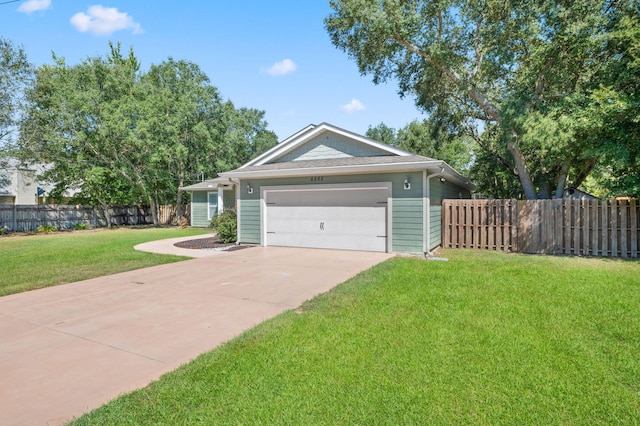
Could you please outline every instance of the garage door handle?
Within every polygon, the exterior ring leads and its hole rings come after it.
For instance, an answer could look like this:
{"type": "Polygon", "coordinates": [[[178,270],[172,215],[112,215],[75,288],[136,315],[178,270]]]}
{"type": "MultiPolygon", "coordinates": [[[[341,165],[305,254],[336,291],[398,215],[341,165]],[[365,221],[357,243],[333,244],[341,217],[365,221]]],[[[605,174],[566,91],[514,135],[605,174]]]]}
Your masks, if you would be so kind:
{"type": "Polygon", "coordinates": [[[320,222],[320,230],[324,231],[324,222],[320,222]]]}

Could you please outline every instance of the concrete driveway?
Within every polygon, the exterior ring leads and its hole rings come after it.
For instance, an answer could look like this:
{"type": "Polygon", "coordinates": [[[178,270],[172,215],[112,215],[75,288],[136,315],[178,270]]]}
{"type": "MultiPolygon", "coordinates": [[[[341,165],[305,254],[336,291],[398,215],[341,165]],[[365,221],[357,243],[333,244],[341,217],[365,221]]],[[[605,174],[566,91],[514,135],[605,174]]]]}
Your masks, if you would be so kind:
{"type": "Polygon", "coordinates": [[[359,272],[393,256],[381,253],[266,247],[255,247],[232,252],[220,252],[212,256],[148,268],[0,298],[0,425],[45,425],[60,424],[102,405],[120,394],[142,387],[168,372],[263,321],[300,304],[315,295],[325,292],[359,272]]]}

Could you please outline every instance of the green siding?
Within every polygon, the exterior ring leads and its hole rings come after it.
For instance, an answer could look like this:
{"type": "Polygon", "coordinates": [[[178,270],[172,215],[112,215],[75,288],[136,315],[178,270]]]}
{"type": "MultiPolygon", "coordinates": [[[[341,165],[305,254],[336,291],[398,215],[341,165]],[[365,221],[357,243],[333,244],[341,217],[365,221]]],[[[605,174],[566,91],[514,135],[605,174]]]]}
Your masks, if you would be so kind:
{"type": "Polygon", "coordinates": [[[327,184],[356,183],[363,182],[392,182],[392,226],[391,251],[400,251],[423,252],[423,225],[422,172],[411,172],[411,173],[378,174],[335,176],[323,176],[320,181],[315,177],[302,177],[271,179],[241,180],[240,185],[241,194],[240,223],[241,242],[252,243],[260,243],[260,187],[265,186],[327,184]],[[404,176],[408,176],[411,184],[411,190],[404,190],[404,176]],[[248,194],[246,187],[248,183],[253,189],[253,194],[248,194]]]}
{"type": "MultiPolygon", "coordinates": [[[[260,219],[260,199],[253,199],[243,199],[239,200],[240,206],[240,231],[239,242],[244,243],[261,244],[260,219]]],[[[254,194],[245,194],[245,196],[250,196],[254,194]]]]}
{"type": "Polygon", "coordinates": [[[329,132],[326,132],[305,143],[303,145],[275,161],[282,162],[306,160],[313,160],[333,158],[356,157],[390,155],[387,151],[382,150],[363,143],[356,143],[353,139],[329,132]]]}
{"type": "Polygon", "coordinates": [[[191,226],[198,227],[208,227],[210,224],[207,218],[208,214],[208,206],[207,195],[208,191],[193,191],[191,195],[192,211],[191,226]]]}
{"type": "MultiPolygon", "coordinates": [[[[198,227],[207,227],[211,224],[208,218],[208,192],[218,192],[216,191],[206,190],[208,191],[194,191],[191,193],[192,211],[191,226],[198,227]]],[[[235,191],[225,188],[223,195],[224,208],[230,208],[235,207],[235,191]]]]}
{"type": "Polygon", "coordinates": [[[447,181],[443,183],[437,178],[433,178],[430,183],[430,221],[430,233],[429,250],[433,249],[441,245],[442,239],[442,200],[447,199],[451,199],[470,198],[470,192],[463,188],[447,181]]]}

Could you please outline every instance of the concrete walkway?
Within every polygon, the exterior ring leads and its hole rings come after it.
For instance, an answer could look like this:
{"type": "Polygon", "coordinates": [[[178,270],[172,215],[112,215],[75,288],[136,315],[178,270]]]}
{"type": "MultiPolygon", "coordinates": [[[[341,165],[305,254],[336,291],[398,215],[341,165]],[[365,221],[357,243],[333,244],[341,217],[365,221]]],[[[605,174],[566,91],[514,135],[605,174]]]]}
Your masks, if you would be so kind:
{"type": "MultiPolygon", "coordinates": [[[[120,394],[142,387],[155,379],[263,321],[300,304],[315,295],[325,292],[359,272],[393,256],[381,253],[267,247],[254,247],[232,252],[207,251],[206,257],[153,267],[0,298],[0,425],[58,425],[102,405],[120,394]]],[[[155,245],[172,251],[167,241],[155,245]]]]}

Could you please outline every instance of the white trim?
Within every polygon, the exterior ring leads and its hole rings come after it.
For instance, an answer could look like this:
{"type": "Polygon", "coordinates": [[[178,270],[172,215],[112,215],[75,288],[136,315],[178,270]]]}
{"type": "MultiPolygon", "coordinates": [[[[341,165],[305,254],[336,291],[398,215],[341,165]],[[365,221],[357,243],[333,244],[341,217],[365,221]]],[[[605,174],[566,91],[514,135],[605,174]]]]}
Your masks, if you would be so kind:
{"type": "Polygon", "coordinates": [[[260,189],[260,223],[261,227],[260,238],[260,245],[267,246],[267,236],[266,231],[267,227],[266,206],[266,200],[269,192],[303,192],[332,190],[337,191],[362,190],[387,190],[387,196],[386,219],[387,234],[385,250],[389,254],[392,250],[392,201],[393,197],[392,192],[392,182],[363,182],[359,183],[331,184],[303,185],[292,185],[262,186],[260,189]]]}
{"type": "Polygon", "coordinates": [[[276,146],[261,156],[241,166],[240,169],[249,166],[254,166],[263,165],[281,157],[309,141],[313,138],[325,132],[331,132],[364,144],[398,156],[407,156],[411,155],[409,152],[384,144],[363,136],[355,134],[326,123],[323,123],[310,129],[306,128],[276,146]]]}
{"type": "Polygon", "coordinates": [[[194,216],[193,212],[194,204],[195,204],[193,200],[193,192],[190,192],[190,226],[193,226],[193,222],[194,216]]]}
{"type": "Polygon", "coordinates": [[[218,190],[218,199],[217,203],[218,203],[217,207],[218,213],[222,212],[224,209],[224,201],[223,197],[224,189],[223,187],[219,187],[218,190]]]}
{"type": "Polygon", "coordinates": [[[324,175],[357,174],[382,173],[389,172],[389,173],[427,170],[433,173],[438,173],[442,175],[447,179],[469,190],[474,190],[476,187],[446,163],[439,160],[431,160],[429,161],[420,161],[400,163],[386,163],[340,166],[317,167],[311,168],[279,169],[265,170],[243,171],[239,169],[229,172],[221,173],[221,176],[232,178],[256,179],[261,178],[292,177],[324,175]]]}
{"type": "Polygon", "coordinates": [[[241,196],[240,198],[241,187],[241,183],[239,180],[237,184],[234,187],[236,198],[235,206],[237,219],[237,237],[236,239],[238,243],[240,243],[241,233],[241,211],[240,204],[241,196]]]}
{"type": "MultiPolygon", "coordinates": [[[[214,193],[218,194],[218,191],[207,191],[207,215],[208,221],[211,221],[212,217],[210,214],[211,213],[209,199],[209,195],[214,193]]],[[[216,214],[218,211],[218,205],[216,205],[217,209],[217,210],[216,214]]],[[[218,198],[218,195],[217,196],[218,198]]]]}

